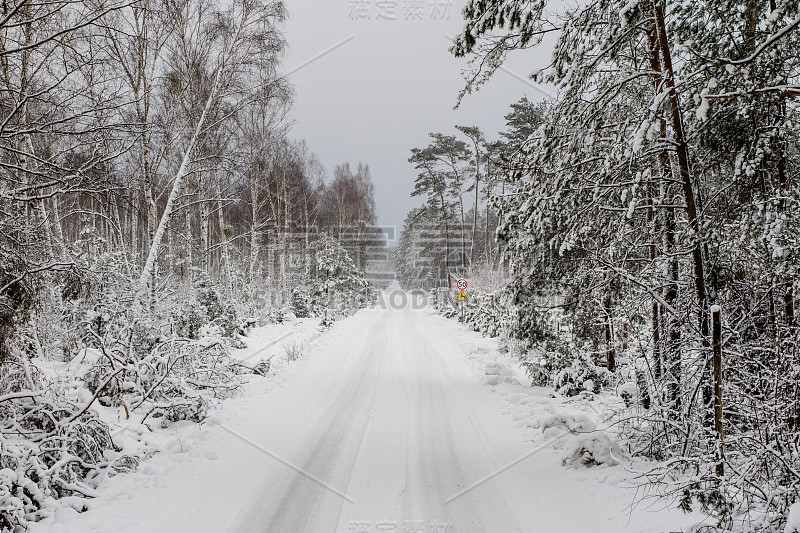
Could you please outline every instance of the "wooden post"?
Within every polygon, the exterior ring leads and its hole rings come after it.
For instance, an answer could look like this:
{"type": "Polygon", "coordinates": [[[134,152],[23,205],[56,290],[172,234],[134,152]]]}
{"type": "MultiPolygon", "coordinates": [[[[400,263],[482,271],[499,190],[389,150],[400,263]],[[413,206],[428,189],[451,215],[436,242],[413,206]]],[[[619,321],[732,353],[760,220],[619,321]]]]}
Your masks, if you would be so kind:
{"type": "Polygon", "coordinates": [[[721,308],[717,305],[711,306],[712,320],[713,377],[714,379],[714,428],[717,435],[717,456],[716,473],[720,476],[724,474],[723,453],[723,431],[722,420],[723,416],[722,403],[722,360],[721,337],[721,308]]]}

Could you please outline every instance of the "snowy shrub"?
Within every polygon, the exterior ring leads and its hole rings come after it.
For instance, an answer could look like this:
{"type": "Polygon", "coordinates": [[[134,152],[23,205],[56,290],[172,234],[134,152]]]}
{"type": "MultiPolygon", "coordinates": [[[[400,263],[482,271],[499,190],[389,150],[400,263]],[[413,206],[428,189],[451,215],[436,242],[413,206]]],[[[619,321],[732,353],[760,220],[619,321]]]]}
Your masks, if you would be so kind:
{"type": "Polygon", "coordinates": [[[207,321],[221,328],[225,337],[231,337],[236,333],[238,326],[238,321],[235,306],[224,299],[208,276],[202,275],[195,283],[194,288],[196,301],[202,310],[207,321]]]}
{"type": "Polygon", "coordinates": [[[439,309],[446,318],[455,318],[466,323],[475,331],[479,332],[488,337],[497,337],[501,335],[510,317],[509,305],[502,292],[481,293],[471,291],[466,302],[460,302],[449,300],[444,300],[439,309]]]}
{"type": "Polygon", "coordinates": [[[206,319],[199,305],[193,304],[185,306],[177,305],[171,309],[169,319],[174,335],[188,339],[196,339],[200,333],[200,329],[205,323],[206,319]]]}
{"type": "Polygon", "coordinates": [[[0,286],[8,288],[0,294],[0,359],[6,352],[6,340],[14,334],[15,327],[25,319],[33,306],[36,289],[32,282],[20,274],[24,271],[24,266],[20,260],[4,255],[0,264],[0,286]]]}
{"type": "Polygon", "coordinates": [[[138,319],[131,322],[129,333],[131,345],[131,354],[139,358],[143,357],[151,352],[162,340],[163,336],[157,327],[148,319],[138,319]]]}
{"type": "Polygon", "coordinates": [[[240,320],[237,330],[237,334],[240,336],[245,337],[250,333],[250,331],[256,328],[258,323],[258,319],[254,317],[248,317],[240,320]]]}
{"type": "Polygon", "coordinates": [[[297,318],[308,318],[311,314],[312,310],[310,293],[305,286],[297,286],[292,291],[291,308],[297,318]]]}
{"type": "Polygon", "coordinates": [[[101,359],[89,369],[83,377],[84,383],[87,389],[93,394],[98,394],[98,401],[102,406],[120,405],[121,397],[123,390],[121,381],[117,379],[108,380],[108,376],[112,375],[113,370],[108,361],[104,358],[101,359]]]}
{"type": "Polygon", "coordinates": [[[587,354],[587,346],[577,347],[557,335],[550,324],[552,317],[529,308],[527,315],[523,310],[512,305],[504,292],[482,293],[470,293],[468,302],[459,302],[437,297],[440,311],[445,317],[462,320],[474,330],[491,337],[501,336],[501,348],[512,352],[521,359],[532,384],[536,386],[555,386],[559,393],[569,397],[585,391],[596,393],[610,384],[610,373],[596,364],[587,354]],[[520,335],[519,331],[527,331],[526,335],[520,335]]]}
{"type": "Polygon", "coordinates": [[[103,338],[116,336],[129,325],[135,314],[136,290],[123,253],[113,250],[103,238],[97,237],[94,231],[90,229],[83,232],[82,237],[70,248],[76,259],[76,266],[56,277],[55,281],[59,283],[66,327],[75,335],[77,346],[66,347],[67,351],[81,346],[100,347],[103,338]]]}
{"type": "Polygon", "coordinates": [[[296,342],[288,342],[283,346],[284,356],[288,362],[295,361],[301,357],[303,352],[303,347],[302,343],[296,342]]]}
{"type": "Polygon", "coordinates": [[[224,299],[207,276],[201,275],[193,285],[193,289],[176,303],[172,303],[169,308],[169,320],[175,335],[189,339],[199,339],[202,335],[203,329],[212,326],[218,329],[218,334],[236,344],[242,323],[237,317],[237,313],[234,305],[224,299]]]}
{"type": "Polygon", "coordinates": [[[253,367],[253,373],[261,376],[266,377],[270,370],[271,364],[270,360],[263,360],[253,367]]]}
{"type": "Polygon", "coordinates": [[[352,314],[357,310],[374,303],[376,294],[365,276],[341,244],[334,239],[323,235],[314,245],[315,252],[310,273],[310,284],[313,288],[309,291],[311,315],[323,316],[323,322],[352,314]]]}
{"type": "Polygon", "coordinates": [[[541,425],[543,431],[550,428],[562,428],[566,429],[572,433],[587,433],[595,431],[597,427],[595,423],[585,415],[581,414],[570,415],[566,414],[554,414],[542,420],[541,425]]]}
{"type": "Polygon", "coordinates": [[[626,407],[629,407],[638,400],[639,396],[639,388],[636,383],[631,382],[627,382],[618,387],[618,393],[625,403],[626,407]]]}
{"type": "Polygon", "coordinates": [[[116,451],[107,427],[89,408],[91,404],[74,392],[44,381],[40,376],[30,377],[30,373],[12,370],[26,366],[17,357],[0,361],[4,371],[11,367],[0,384],[0,531],[21,529],[52,512],[53,500],[69,496],[80,499],[94,496],[94,479],[100,471],[112,468],[117,462],[107,460],[107,453],[116,451]],[[30,436],[28,440],[18,438],[22,434],[30,436]]]}
{"type": "Polygon", "coordinates": [[[516,348],[518,356],[523,359],[522,363],[533,385],[538,386],[549,386],[553,385],[558,374],[570,364],[572,353],[567,345],[554,338],[550,338],[530,349],[524,341],[516,340],[516,348]]]}
{"type": "Polygon", "coordinates": [[[207,318],[200,306],[195,301],[186,306],[175,306],[170,313],[170,321],[175,335],[189,339],[194,339],[198,338],[200,330],[207,321],[207,318]]]}
{"type": "Polygon", "coordinates": [[[283,309],[277,308],[272,308],[267,312],[266,317],[267,322],[273,324],[281,324],[284,322],[285,314],[283,309]]]}
{"type": "Polygon", "coordinates": [[[324,312],[319,325],[323,328],[329,328],[333,325],[335,321],[331,314],[326,311],[327,312],[324,312]]]}
{"type": "Polygon", "coordinates": [[[207,416],[210,405],[204,398],[198,396],[195,398],[188,398],[178,401],[173,401],[169,406],[157,406],[153,412],[152,418],[156,418],[163,417],[162,427],[168,427],[169,423],[181,421],[202,422],[207,416]]]}
{"type": "Polygon", "coordinates": [[[611,374],[606,369],[596,365],[588,356],[574,358],[570,365],[558,372],[555,377],[554,383],[559,393],[565,396],[575,396],[586,390],[587,385],[592,388],[587,392],[598,393],[604,387],[609,386],[611,374]]]}
{"type": "Polygon", "coordinates": [[[17,526],[26,526],[26,515],[33,512],[42,506],[42,495],[37,486],[29,480],[21,480],[16,471],[8,468],[1,468],[0,473],[0,531],[11,531],[17,526]]]}
{"type": "Polygon", "coordinates": [[[514,375],[512,370],[506,366],[498,363],[490,363],[485,366],[484,371],[485,375],[482,380],[487,385],[495,386],[501,383],[509,383],[519,385],[519,381],[514,375]]]}
{"type": "Polygon", "coordinates": [[[41,390],[45,388],[46,384],[46,380],[39,370],[17,354],[13,354],[16,356],[8,356],[4,358],[0,358],[0,395],[25,391],[30,390],[41,390]]]}
{"type": "Polygon", "coordinates": [[[118,338],[105,343],[101,354],[83,376],[84,384],[102,406],[123,406],[126,412],[143,411],[151,418],[162,418],[167,422],[182,420],[202,421],[208,410],[216,401],[234,395],[239,388],[238,367],[228,354],[228,349],[219,335],[223,332],[222,327],[211,325],[202,326],[198,340],[172,336],[155,341],[150,351],[144,355],[132,358],[135,335],[124,333],[118,338]]]}
{"type": "Polygon", "coordinates": [[[565,466],[580,467],[590,467],[603,465],[612,466],[619,464],[619,460],[622,456],[622,451],[619,445],[603,432],[595,432],[578,435],[572,438],[564,445],[562,462],[565,466]]]}
{"type": "Polygon", "coordinates": [[[184,341],[177,339],[173,339],[168,342],[161,343],[150,355],[135,364],[136,377],[141,386],[140,391],[131,395],[134,409],[146,404],[151,407],[154,417],[164,415],[169,420],[191,419],[197,421],[202,420],[209,406],[213,404],[215,399],[222,399],[230,396],[238,390],[239,383],[232,368],[233,362],[230,358],[224,345],[217,340],[184,341]]]}
{"type": "Polygon", "coordinates": [[[194,284],[195,298],[197,302],[209,318],[214,318],[223,314],[224,307],[221,301],[222,299],[208,276],[200,274],[194,284]]]}
{"type": "Polygon", "coordinates": [[[523,361],[522,364],[525,369],[527,374],[531,381],[531,385],[543,387],[551,385],[551,375],[543,365],[537,362],[529,361],[523,361]]]}
{"type": "Polygon", "coordinates": [[[570,343],[555,337],[551,337],[546,340],[536,344],[526,353],[522,355],[525,359],[522,363],[533,385],[542,386],[554,386],[559,394],[566,396],[575,396],[585,391],[593,393],[597,393],[610,384],[612,374],[604,368],[595,364],[590,355],[586,353],[586,347],[580,348],[570,343]]]}

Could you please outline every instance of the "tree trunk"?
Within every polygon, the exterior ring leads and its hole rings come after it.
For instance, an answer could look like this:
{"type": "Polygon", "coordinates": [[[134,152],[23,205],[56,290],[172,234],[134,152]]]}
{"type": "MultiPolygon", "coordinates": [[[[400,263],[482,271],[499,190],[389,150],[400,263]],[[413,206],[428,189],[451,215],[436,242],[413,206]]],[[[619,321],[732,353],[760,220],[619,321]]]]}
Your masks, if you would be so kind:
{"type": "MultiPolygon", "coordinates": [[[[213,85],[205,105],[186,150],[180,166],[174,180],[173,185],[158,227],[153,238],[145,265],[141,274],[139,282],[140,290],[144,290],[152,273],[166,226],[172,214],[177,196],[182,187],[194,147],[205,123],[206,116],[214,101],[220,84],[223,68],[219,67],[217,71],[213,85]]],[[[221,64],[225,65],[229,50],[223,56],[221,64]]]]}
{"type": "Polygon", "coordinates": [[[203,170],[199,172],[198,187],[199,211],[200,260],[201,273],[208,276],[210,263],[209,256],[210,249],[209,234],[209,218],[210,198],[206,195],[207,179],[207,172],[203,170]]]}
{"type": "MultiPolygon", "coordinates": [[[[66,246],[58,203],[58,196],[54,196],[51,200],[53,216],[54,218],[53,223],[56,233],[56,238],[58,242],[58,249],[61,259],[66,262],[67,255],[66,246]]],[[[118,224],[120,228],[120,238],[123,239],[122,228],[118,219],[117,225],[118,224]]],[[[124,251],[124,240],[121,244],[121,247],[124,251]]],[[[125,255],[127,261],[127,252],[125,255]]]]}
{"type": "Polygon", "coordinates": [[[444,267],[447,283],[447,287],[450,288],[451,287],[449,270],[449,228],[447,211],[446,204],[443,191],[440,191],[440,196],[442,207],[442,217],[444,221],[445,225],[445,246],[444,267]]]}
{"type": "Polygon", "coordinates": [[[608,283],[603,301],[604,323],[606,350],[606,363],[607,369],[611,372],[616,371],[616,353],[614,345],[612,318],[611,294],[613,290],[613,278],[608,283]]]}
{"type": "Polygon", "coordinates": [[[186,206],[185,213],[185,231],[186,253],[186,262],[187,272],[186,274],[191,284],[194,280],[192,266],[193,268],[193,238],[190,208],[186,206]]]}
{"type": "MultiPolygon", "coordinates": [[[[667,367],[667,395],[670,409],[674,417],[678,418],[681,410],[682,355],[680,321],[679,317],[671,312],[666,318],[668,326],[669,338],[667,350],[668,355],[666,359],[667,367]]],[[[666,250],[669,256],[669,279],[665,296],[665,301],[670,308],[674,310],[678,294],[679,268],[675,245],[675,218],[674,209],[670,208],[667,212],[666,221],[666,250]]]]}
{"type": "MultiPolygon", "coordinates": [[[[497,252],[498,262],[497,260],[498,265],[501,265],[503,260],[502,255],[501,243],[499,241],[497,244],[497,252]]],[[[505,195],[505,190],[506,184],[504,175],[501,178],[502,182],[501,183],[501,195],[504,199],[505,195]]],[[[498,226],[502,225],[504,217],[501,210],[498,214],[498,226]]]]}
{"type": "MultiPolygon", "coordinates": [[[[662,353],[660,344],[661,340],[661,321],[659,303],[654,297],[652,304],[651,316],[653,349],[653,377],[656,381],[662,378],[662,353]]],[[[654,188],[653,179],[649,179],[647,186],[647,200],[648,204],[647,215],[649,242],[648,250],[651,265],[655,266],[658,254],[655,242],[657,232],[654,205],[654,188]]],[[[655,23],[651,30],[647,32],[651,70],[661,74],[661,64],[659,56],[659,48],[655,23]]],[[[671,170],[668,151],[664,149],[659,153],[657,163],[662,176],[666,181],[671,175],[671,170]]],[[[666,138],[666,122],[659,118],[661,138],[666,138]]],[[[659,80],[653,79],[653,90],[657,95],[659,88],[659,80]]]]}
{"type": "MultiPolygon", "coordinates": [[[[660,320],[659,303],[654,297],[651,306],[651,317],[653,349],[652,353],[653,369],[653,376],[654,380],[660,380],[662,376],[662,361],[660,320]]],[[[653,180],[649,178],[647,186],[647,200],[648,204],[647,215],[649,239],[650,241],[648,248],[649,256],[652,267],[656,268],[657,250],[655,242],[657,232],[654,208],[653,192],[653,180]]]]}
{"type": "Polygon", "coordinates": [[[465,222],[465,217],[463,201],[463,196],[461,193],[460,184],[459,186],[459,204],[460,208],[461,228],[461,265],[462,273],[466,268],[466,245],[465,222]]]}
{"type": "Polygon", "coordinates": [[[219,181],[219,177],[215,172],[215,187],[217,206],[218,221],[221,241],[220,242],[221,268],[226,280],[226,288],[229,297],[233,295],[233,281],[230,262],[230,258],[228,244],[228,238],[224,215],[224,208],[219,181]]]}
{"type": "Polygon", "coordinates": [[[286,176],[285,170],[282,174],[283,176],[282,184],[284,199],[284,219],[282,245],[282,252],[280,256],[282,285],[281,290],[281,305],[284,305],[288,299],[289,288],[288,271],[289,239],[290,226],[290,207],[289,194],[290,190],[286,176]]]}
{"type": "Polygon", "coordinates": [[[256,266],[259,254],[259,243],[257,235],[259,223],[258,218],[258,193],[256,177],[251,175],[250,193],[251,197],[251,221],[250,244],[249,278],[250,286],[250,297],[251,301],[255,301],[256,271],[256,266]]]}
{"type": "Polygon", "coordinates": [[[485,194],[485,232],[484,253],[486,257],[486,264],[492,264],[493,248],[490,244],[489,229],[490,225],[489,218],[489,194],[488,189],[485,194]]]}
{"type": "Polygon", "coordinates": [[[475,146],[476,156],[476,170],[475,193],[475,199],[472,234],[472,239],[470,257],[470,268],[474,263],[474,257],[476,236],[479,201],[480,166],[479,148],[476,142],[475,146]]]}
{"type": "MultiPolygon", "coordinates": [[[[788,187],[788,177],[786,171],[786,149],[785,144],[782,139],[779,146],[780,154],[778,164],[779,190],[778,212],[783,213],[785,209],[785,198],[788,187]]],[[[793,289],[794,281],[790,276],[784,283],[786,288],[784,294],[784,317],[787,325],[793,326],[795,322],[795,315],[793,289]]],[[[781,122],[785,121],[786,111],[786,102],[784,97],[780,98],[780,112],[781,122]]],[[[771,2],[771,11],[775,11],[776,8],[773,0],[771,2]]]]}
{"type": "Polygon", "coordinates": [[[669,92],[670,108],[671,113],[673,140],[677,148],[677,157],[679,166],[688,222],[693,234],[692,256],[700,329],[704,344],[708,345],[708,323],[707,302],[702,251],[702,239],[688,157],[688,147],[684,132],[679,100],[675,86],[670,47],[667,36],[663,11],[657,0],[653,3],[657,32],[665,76],[665,85],[669,92]]]}
{"type": "Polygon", "coordinates": [[[47,244],[47,248],[48,252],[51,256],[55,256],[55,252],[50,227],[50,218],[45,206],[45,202],[44,199],[40,199],[37,203],[38,203],[41,220],[41,226],[45,235],[45,240],[47,244]]]}

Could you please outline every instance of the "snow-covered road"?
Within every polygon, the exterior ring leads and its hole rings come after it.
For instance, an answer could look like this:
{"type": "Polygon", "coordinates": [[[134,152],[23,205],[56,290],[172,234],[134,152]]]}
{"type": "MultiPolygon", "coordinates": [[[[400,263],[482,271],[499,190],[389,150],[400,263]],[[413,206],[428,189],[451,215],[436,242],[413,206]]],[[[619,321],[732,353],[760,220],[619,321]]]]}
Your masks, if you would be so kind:
{"type": "Polygon", "coordinates": [[[318,366],[308,378],[317,381],[310,393],[272,418],[276,434],[295,444],[289,454],[303,470],[343,493],[350,501],[279,463],[265,464],[265,481],[234,528],[239,531],[346,531],[358,522],[396,524],[401,531],[407,522],[450,524],[453,531],[525,531],[499,481],[495,479],[447,504],[449,498],[474,481],[497,468],[504,457],[512,460],[521,447],[504,445],[492,424],[504,421],[481,405],[489,394],[455,354],[452,341],[442,336],[428,315],[408,309],[373,312],[342,337],[329,356],[333,365],[318,366]]]}
{"type": "Polygon", "coordinates": [[[108,479],[100,486],[101,495],[84,514],[63,512],[37,525],[32,531],[76,532],[359,532],[562,532],[679,531],[688,518],[672,511],[629,511],[636,492],[622,486],[629,476],[622,466],[568,469],[561,465],[561,452],[548,442],[552,435],[530,421],[533,412],[547,417],[564,408],[544,390],[487,380],[485,373],[496,373],[497,364],[506,365],[505,375],[515,371],[514,362],[496,352],[496,344],[427,309],[369,309],[340,322],[312,343],[306,354],[266,380],[255,377],[241,398],[229,400],[204,426],[177,424],[166,431],[175,432],[169,448],[143,463],[137,472],[108,479]],[[494,476],[489,475],[532,451],[537,453],[494,476]]]}

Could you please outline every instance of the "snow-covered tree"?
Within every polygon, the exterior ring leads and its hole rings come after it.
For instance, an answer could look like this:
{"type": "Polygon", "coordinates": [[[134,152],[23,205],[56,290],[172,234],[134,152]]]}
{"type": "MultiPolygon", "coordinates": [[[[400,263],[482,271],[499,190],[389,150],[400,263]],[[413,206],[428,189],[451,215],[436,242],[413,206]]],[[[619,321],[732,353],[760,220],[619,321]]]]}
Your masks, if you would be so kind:
{"type": "Polygon", "coordinates": [[[695,497],[725,520],[746,514],[753,504],[779,518],[787,504],[769,496],[790,486],[767,474],[772,468],[792,480],[794,467],[773,456],[748,472],[745,488],[721,481],[722,449],[730,447],[729,466],[739,472],[743,467],[735,458],[764,453],[774,440],[784,450],[796,436],[794,385],[784,355],[798,346],[795,307],[797,276],[795,255],[797,223],[787,212],[800,201],[792,156],[798,149],[796,133],[798,82],[798,7],[797,2],[733,0],[595,0],[549,16],[546,2],[476,1],[466,4],[464,29],[451,50],[458,56],[471,56],[465,93],[476,88],[501,66],[506,55],[537,46],[548,32],[558,31],[551,64],[534,76],[537,82],[553,84],[560,92],[539,129],[526,131],[521,151],[512,156],[506,177],[514,191],[497,200],[502,217],[499,233],[513,277],[510,288],[523,318],[514,331],[536,344],[542,314],[556,304],[569,320],[569,341],[580,359],[587,352],[610,370],[637,373],[652,416],[676,421],[685,429],[667,430],[657,454],[688,454],[705,459],[700,478],[719,484],[711,496],[699,486],[687,486],[685,504],[695,497]],[[713,427],[710,308],[718,304],[727,318],[725,352],[728,383],[721,402],[738,412],[725,420],[729,430],[724,439],[713,427]],[[760,420],[765,409],[771,412],[770,437],[765,438],[760,420]]]}

